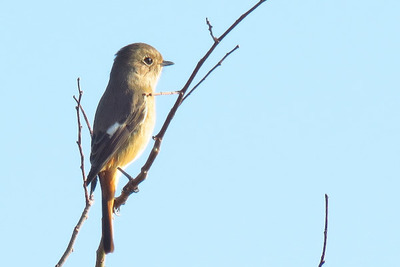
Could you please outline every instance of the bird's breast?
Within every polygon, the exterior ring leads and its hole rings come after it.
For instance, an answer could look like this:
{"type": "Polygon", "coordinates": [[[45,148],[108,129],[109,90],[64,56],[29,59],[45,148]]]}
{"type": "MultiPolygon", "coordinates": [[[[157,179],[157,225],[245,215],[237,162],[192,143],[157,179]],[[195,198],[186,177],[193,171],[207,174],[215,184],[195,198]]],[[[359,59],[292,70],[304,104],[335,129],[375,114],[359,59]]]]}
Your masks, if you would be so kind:
{"type": "Polygon", "coordinates": [[[152,136],[154,128],[155,122],[155,109],[154,96],[146,96],[146,103],[144,113],[144,119],[139,122],[134,126],[135,130],[131,132],[129,137],[124,145],[120,146],[123,148],[110,161],[106,168],[114,168],[119,167],[123,168],[125,167],[137,159],[142,154],[150,140],[152,136]]]}

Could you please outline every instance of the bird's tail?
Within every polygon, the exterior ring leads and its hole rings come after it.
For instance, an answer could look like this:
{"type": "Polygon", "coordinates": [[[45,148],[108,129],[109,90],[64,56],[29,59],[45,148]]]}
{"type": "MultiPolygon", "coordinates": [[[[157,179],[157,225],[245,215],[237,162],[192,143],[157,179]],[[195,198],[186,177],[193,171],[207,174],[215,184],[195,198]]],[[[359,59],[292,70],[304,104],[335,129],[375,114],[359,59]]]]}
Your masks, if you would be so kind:
{"type": "Polygon", "coordinates": [[[102,187],[102,237],[103,247],[106,254],[114,251],[113,234],[113,211],[115,190],[116,186],[115,179],[115,172],[109,171],[104,171],[99,174],[101,189],[102,187]]]}

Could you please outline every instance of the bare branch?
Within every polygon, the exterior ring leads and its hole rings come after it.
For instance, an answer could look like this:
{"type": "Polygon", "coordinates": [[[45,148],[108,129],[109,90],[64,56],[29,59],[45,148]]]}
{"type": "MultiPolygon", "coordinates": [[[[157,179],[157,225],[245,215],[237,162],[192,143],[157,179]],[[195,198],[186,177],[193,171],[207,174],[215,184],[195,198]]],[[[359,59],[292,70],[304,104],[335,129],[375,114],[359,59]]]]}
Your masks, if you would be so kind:
{"type": "Polygon", "coordinates": [[[328,223],[328,196],[329,195],[325,194],[325,219],[324,236],[324,240],[322,253],[319,265],[317,266],[320,267],[325,263],[325,255],[327,243],[327,239],[328,223]]]}
{"type": "Polygon", "coordinates": [[[174,105],[170,111],[162,127],[159,132],[155,137],[155,142],[146,162],[141,169],[141,171],[135,179],[129,181],[123,188],[120,196],[117,197],[114,202],[114,209],[118,210],[122,204],[126,202],[130,194],[138,191],[138,185],[146,179],[149,170],[156,158],[160,150],[161,143],[165,133],[183,100],[188,89],[204,63],[222,40],[225,38],[228,33],[232,30],[247,16],[259,6],[267,0],[261,0],[255,5],[246,12],[239,17],[213,44],[202,58],[200,59],[186,83],[180,91],[179,95],[174,105]]]}
{"type": "Polygon", "coordinates": [[[133,180],[132,176],[130,175],[121,168],[119,167],[116,168],[125,175],[129,180],[133,180]]]}
{"type": "Polygon", "coordinates": [[[172,95],[181,93],[178,91],[172,91],[170,92],[166,92],[150,93],[144,93],[143,96],[154,96],[167,95],[172,95]]]}
{"type": "Polygon", "coordinates": [[[215,37],[212,30],[213,27],[207,17],[206,20],[206,24],[208,25],[208,29],[211,36],[214,42],[219,42],[218,38],[215,37]]]}
{"type": "Polygon", "coordinates": [[[81,98],[81,97],[83,94],[83,92],[80,87],[80,78],[77,79],[77,83],[79,94],[79,101],[74,95],[73,97],[74,99],[77,103],[81,111],[82,115],[83,115],[90,134],[92,137],[93,133],[92,128],[91,129],[90,123],[86,114],[80,102],[81,98]]]}
{"type": "Polygon", "coordinates": [[[226,53],[226,55],[211,69],[210,70],[194,87],[186,94],[182,101],[182,102],[186,100],[197,87],[213,72],[217,67],[221,66],[223,61],[232,53],[239,48],[239,45],[236,45],[230,52],[226,53]]]}
{"type": "Polygon", "coordinates": [[[98,249],[97,248],[96,255],[96,262],[95,267],[104,267],[105,265],[105,261],[106,255],[104,251],[103,242],[103,238],[101,238],[98,249]]]}
{"type": "Polygon", "coordinates": [[[219,42],[227,36],[230,32],[232,30],[246,17],[261,5],[263,3],[267,1],[265,0],[260,0],[258,3],[251,8],[245,13],[240,16],[223,34],[218,38],[219,42]]]}
{"type": "Polygon", "coordinates": [[[67,247],[64,253],[57,264],[54,266],[59,267],[60,267],[64,264],[66,260],[73,251],[73,246],[75,242],[81,227],[82,226],[84,221],[87,220],[89,211],[93,201],[91,199],[90,201],[86,203],[85,207],[79,219],[77,224],[74,228],[71,238],[67,247]]]}
{"type": "MultiPolygon", "coordinates": [[[[78,129],[78,138],[77,143],[80,155],[81,162],[80,167],[83,181],[83,185],[85,197],[85,203],[86,201],[85,207],[79,219],[77,224],[74,228],[73,232],[68,245],[64,253],[56,265],[56,267],[62,266],[73,250],[73,246],[75,242],[80,229],[84,222],[88,217],[88,213],[93,202],[93,200],[89,194],[86,185],[86,178],[84,166],[84,157],[81,140],[82,132],[82,128],[80,116],[80,110],[83,112],[81,105],[81,101],[83,92],[80,88],[79,83],[79,77],[77,81],[78,83],[78,88],[79,96],[78,98],[74,97],[77,103],[76,109],[78,129]]],[[[89,125],[88,123],[89,131],[92,132],[89,125]]]]}
{"type": "MultiPolygon", "coordinates": [[[[81,101],[83,93],[83,92],[80,88],[80,78],[78,78],[77,81],[79,96],[77,100],[77,106],[75,107],[77,115],[78,131],[78,138],[77,143],[80,155],[81,160],[81,164],[80,167],[82,175],[83,181],[83,186],[85,195],[86,203],[90,202],[90,196],[89,196],[86,184],[86,178],[84,166],[84,155],[82,145],[82,126],[80,116],[80,109],[84,110],[81,107],[81,101]]],[[[89,132],[91,132],[91,130],[89,124],[87,124],[89,128],[89,132]]],[[[75,95],[73,99],[76,99],[75,95]]]]}

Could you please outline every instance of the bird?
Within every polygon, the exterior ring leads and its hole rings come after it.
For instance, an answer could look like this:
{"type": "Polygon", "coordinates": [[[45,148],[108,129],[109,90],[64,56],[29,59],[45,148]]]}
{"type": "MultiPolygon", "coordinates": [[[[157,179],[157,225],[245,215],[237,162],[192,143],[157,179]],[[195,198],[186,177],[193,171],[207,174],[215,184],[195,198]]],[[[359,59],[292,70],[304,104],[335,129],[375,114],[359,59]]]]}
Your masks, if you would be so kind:
{"type": "Polygon", "coordinates": [[[160,53],[153,47],[144,43],[133,43],[120,49],[116,54],[106,89],[98,104],[94,119],[90,159],[91,167],[86,180],[86,186],[91,185],[91,195],[95,189],[98,176],[102,193],[102,239],[103,249],[106,254],[114,251],[113,226],[114,198],[120,172],[118,168],[124,169],[141,155],[151,138],[155,123],[155,101],[153,95],[163,67],[173,65],[172,61],[165,61],[160,53]]]}

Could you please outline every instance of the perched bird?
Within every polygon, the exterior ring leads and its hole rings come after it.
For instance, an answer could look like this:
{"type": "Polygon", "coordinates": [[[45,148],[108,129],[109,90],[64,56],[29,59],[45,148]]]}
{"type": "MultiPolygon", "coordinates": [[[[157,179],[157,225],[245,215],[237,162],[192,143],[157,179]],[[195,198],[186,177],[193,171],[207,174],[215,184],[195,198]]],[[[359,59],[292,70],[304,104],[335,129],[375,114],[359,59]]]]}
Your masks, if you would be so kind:
{"type": "Polygon", "coordinates": [[[97,177],[99,177],[102,193],[102,240],[105,253],[113,252],[114,248],[113,237],[113,210],[115,193],[119,175],[118,167],[125,168],[141,154],[150,140],[155,123],[155,103],[154,96],[148,95],[154,92],[161,73],[162,67],[172,65],[171,61],[164,61],[161,54],[150,45],[142,43],[134,43],[120,49],[116,55],[107,87],[97,107],[93,128],[90,159],[91,168],[86,181],[87,186],[91,183],[92,193],[96,185],[97,177]]]}

